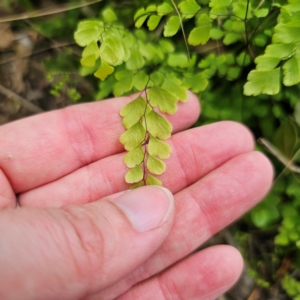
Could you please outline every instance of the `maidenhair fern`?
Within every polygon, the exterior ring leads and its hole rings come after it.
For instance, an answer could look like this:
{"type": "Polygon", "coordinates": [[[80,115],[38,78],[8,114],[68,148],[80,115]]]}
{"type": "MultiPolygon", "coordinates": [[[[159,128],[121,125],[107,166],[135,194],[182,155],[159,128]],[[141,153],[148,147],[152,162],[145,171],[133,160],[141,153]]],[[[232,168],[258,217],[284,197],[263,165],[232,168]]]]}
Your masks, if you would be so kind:
{"type": "Polygon", "coordinates": [[[136,187],[143,185],[162,185],[158,177],[166,170],[165,160],[170,156],[171,148],[165,141],[171,136],[172,127],[163,114],[174,114],[177,109],[177,101],[187,101],[187,88],[196,93],[204,91],[208,85],[211,77],[216,76],[233,81],[255,60],[256,68],[249,73],[248,80],[244,87],[244,95],[273,94],[279,93],[282,74],[285,87],[300,83],[300,5],[298,0],[289,0],[288,4],[281,0],[277,2],[238,0],[185,0],[177,4],[172,0],[166,0],[159,4],[142,5],[131,15],[135,29],[128,30],[128,26],[118,21],[116,11],[109,7],[102,10],[101,18],[80,22],[74,36],[77,44],[83,47],[81,62],[83,75],[93,73],[100,80],[98,97],[103,98],[112,94],[119,96],[135,92],[139,96],[119,111],[126,130],[119,139],[128,152],[123,159],[129,170],[125,177],[126,182],[136,187]],[[211,51],[206,55],[197,54],[199,48],[210,40],[219,45],[217,51],[211,51]],[[274,31],[261,29],[261,22],[279,15],[274,31]],[[184,41],[185,47],[176,47],[170,37],[176,36],[184,41]],[[261,47],[256,56],[257,47],[261,47]],[[268,45],[271,36],[273,41],[268,45]],[[242,42],[246,47],[240,47],[242,42]],[[237,43],[238,47],[233,47],[237,43]]]}
{"type": "Polygon", "coordinates": [[[282,6],[277,25],[275,26],[271,44],[267,46],[263,55],[259,56],[255,59],[256,69],[250,72],[248,77],[248,81],[245,86],[244,91],[245,95],[257,95],[262,93],[265,94],[275,95],[279,92],[281,83],[281,73],[283,68],[283,84],[286,86],[291,86],[300,83],[300,5],[299,1],[291,1],[291,4],[282,6]]]}
{"type": "MultiPolygon", "coordinates": [[[[90,20],[81,22],[75,34],[75,39],[78,45],[85,47],[82,54],[81,65],[86,68],[95,68],[94,75],[103,81],[113,72],[117,81],[113,89],[115,95],[120,95],[133,91],[140,91],[140,95],[120,110],[120,114],[123,118],[123,124],[126,130],[120,137],[120,141],[128,152],[124,157],[124,161],[129,170],[125,176],[126,182],[136,187],[143,185],[162,185],[160,180],[155,177],[166,171],[166,164],[162,161],[171,155],[171,147],[164,141],[171,137],[172,125],[160,112],[173,115],[177,109],[177,101],[187,101],[187,88],[182,86],[182,81],[174,74],[167,74],[167,70],[160,68],[152,72],[144,64],[156,58],[151,57],[146,45],[133,34],[125,30],[121,25],[117,23],[115,15],[110,8],[103,11],[103,20],[90,20]]],[[[169,42],[161,40],[161,54],[156,59],[163,61],[167,52],[173,51],[173,45],[169,42]]]]}

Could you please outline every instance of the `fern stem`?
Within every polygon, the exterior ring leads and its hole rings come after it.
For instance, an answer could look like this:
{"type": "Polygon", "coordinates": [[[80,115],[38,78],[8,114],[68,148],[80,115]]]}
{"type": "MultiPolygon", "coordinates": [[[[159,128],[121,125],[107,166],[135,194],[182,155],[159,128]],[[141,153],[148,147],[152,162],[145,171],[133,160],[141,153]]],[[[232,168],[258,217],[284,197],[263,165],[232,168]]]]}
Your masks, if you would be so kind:
{"type": "Polygon", "coordinates": [[[178,15],[180,22],[181,29],[182,31],[185,44],[189,60],[190,60],[190,54],[188,46],[187,40],[184,29],[182,20],[181,15],[174,1],[175,0],[171,0],[172,3],[178,15]]]}

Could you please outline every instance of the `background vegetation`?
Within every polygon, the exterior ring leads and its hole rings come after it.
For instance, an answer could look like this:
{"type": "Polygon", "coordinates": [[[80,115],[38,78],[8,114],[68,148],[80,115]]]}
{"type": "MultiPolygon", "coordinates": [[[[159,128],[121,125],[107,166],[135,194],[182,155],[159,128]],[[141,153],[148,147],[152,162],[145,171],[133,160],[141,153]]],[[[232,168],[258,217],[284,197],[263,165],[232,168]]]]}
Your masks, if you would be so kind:
{"type": "MultiPolygon", "coordinates": [[[[183,87],[193,90],[201,99],[202,115],[195,126],[223,120],[235,120],[248,126],[257,138],[263,137],[271,143],[273,148],[281,151],[274,156],[259,145],[258,149],[269,155],[275,166],[276,176],[274,187],[266,199],[240,221],[218,235],[207,244],[225,242],[237,246],[243,254],[248,267],[240,283],[223,299],[300,299],[300,194],[298,169],[289,166],[296,165],[299,158],[298,154],[300,114],[300,1],[216,0],[195,0],[199,8],[195,7],[192,0],[185,1],[191,6],[181,8],[184,29],[189,45],[185,42],[180,26],[169,19],[177,16],[177,12],[163,13],[158,23],[154,16],[160,16],[156,5],[168,4],[173,8],[173,2],[152,0],[96,1],[89,5],[73,0],[63,1],[47,0],[4,0],[0,6],[0,111],[0,124],[37,112],[63,107],[72,103],[99,100],[109,96],[130,93],[139,89],[138,84],[122,74],[143,61],[142,69],[148,76],[156,71],[171,72],[183,87]],[[81,66],[82,49],[74,43],[74,34],[80,21],[87,19],[94,19],[115,22],[114,15],[118,20],[118,26],[138,40],[139,47],[130,66],[123,64],[115,66],[115,72],[102,81],[92,75],[100,65],[88,68],[81,66]],[[190,32],[199,27],[201,33],[194,36],[190,32]],[[285,167],[280,160],[286,159],[289,165],[285,167]],[[136,15],[141,8],[146,9],[136,15]]],[[[183,1],[174,1],[177,5],[183,1]]]]}

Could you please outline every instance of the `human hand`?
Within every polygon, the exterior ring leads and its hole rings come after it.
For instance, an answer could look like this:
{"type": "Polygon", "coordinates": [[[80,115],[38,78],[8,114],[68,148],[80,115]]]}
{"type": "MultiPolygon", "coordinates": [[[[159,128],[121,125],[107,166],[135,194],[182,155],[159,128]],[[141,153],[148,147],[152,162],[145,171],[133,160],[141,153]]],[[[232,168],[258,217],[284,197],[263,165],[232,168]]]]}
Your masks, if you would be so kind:
{"type": "Polygon", "coordinates": [[[199,113],[199,102],[191,93],[188,102],[179,104],[178,114],[167,117],[173,124],[175,133],[169,141],[173,149],[171,157],[166,161],[167,170],[161,177],[164,184],[175,196],[175,217],[172,197],[157,187],[145,187],[129,192],[121,193],[129,187],[123,180],[126,170],[123,160],[123,148],[118,139],[124,130],[119,117],[119,109],[131,100],[126,97],[74,106],[59,111],[42,114],[0,127],[0,242],[0,299],[63,299],[106,299],[214,299],[232,286],[238,278],[243,267],[242,259],[238,251],[229,246],[215,246],[186,257],[214,234],[238,218],[264,197],[270,187],[272,179],[272,168],[269,162],[262,154],[253,151],[253,139],[251,133],[242,125],[232,122],[222,122],[183,131],[195,122],[199,113]],[[21,207],[16,210],[16,193],[21,207]]]}

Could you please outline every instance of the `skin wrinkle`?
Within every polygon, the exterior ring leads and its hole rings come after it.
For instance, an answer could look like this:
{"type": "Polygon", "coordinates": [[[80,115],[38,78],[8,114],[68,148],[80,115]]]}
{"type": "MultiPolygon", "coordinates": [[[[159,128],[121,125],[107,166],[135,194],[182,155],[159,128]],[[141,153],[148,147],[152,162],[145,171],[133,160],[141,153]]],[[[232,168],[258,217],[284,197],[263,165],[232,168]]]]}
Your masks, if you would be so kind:
{"type": "MultiPolygon", "coordinates": [[[[105,226],[100,226],[106,228],[110,228],[109,233],[109,237],[106,238],[102,235],[104,241],[109,242],[105,244],[99,242],[106,247],[102,249],[103,255],[101,259],[104,263],[108,263],[109,261],[108,257],[110,256],[117,257],[122,255],[122,248],[116,253],[114,245],[118,239],[119,232],[115,230],[116,226],[110,221],[113,221],[102,214],[101,220],[105,220],[105,226]]],[[[95,270],[88,274],[94,274],[94,278],[91,279],[91,276],[89,276],[90,280],[89,281],[92,286],[96,286],[98,281],[101,280],[106,281],[106,275],[99,269],[97,263],[91,263],[89,269],[95,270]],[[99,278],[100,273],[102,278],[103,279],[99,278]]],[[[92,213],[95,220],[99,218],[99,210],[91,210],[90,213],[92,213]]],[[[98,253],[96,250],[95,256],[96,262],[99,260],[98,253]]],[[[110,270],[104,265],[104,267],[99,268],[102,269],[108,269],[108,274],[110,270]]],[[[109,285],[115,284],[114,282],[110,282],[109,285]]],[[[119,210],[118,208],[119,214],[124,214],[119,210]]],[[[97,293],[97,291],[93,290],[92,293],[97,293]]],[[[106,288],[106,285],[100,287],[102,288],[106,288]]],[[[96,233],[99,231],[96,227],[96,233]]],[[[93,256],[93,248],[91,252],[93,256]]],[[[114,219],[114,223],[115,221],[118,219],[114,219]]],[[[122,223],[119,224],[122,225],[122,223]]],[[[100,213],[101,215],[101,210],[100,213]]]]}
{"type": "Polygon", "coordinates": [[[94,141],[88,129],[84,124],[84,122],[80,114],[75,110],[71,107],[66,108],[61,110],[61,114],[63,115],[62,119],[64,123],[65,132],[70,142],[70,144],[80,163],[79,165],[84,166],[95,160],[95,148],[94,141]],[[82,136],[84,139],[82,142],[82,136]],[[69,127],[72,125],[72,128],[69,127]]]}
{"type": "MultiPolygon", "coordinates": [[[[84,286],[84,291],[80,299],[83,299],[89,295],[90,295],[90,287],[95,284],[90,282],[100,281],[102,279],[96,278],[99,273],[105,281],[105,274],[102,270],[104,269],[104,264],[95,263],[95,259],[98,262],[105,262],[105,252],[103,248],[105,239],[102,233],[92,221],[90,221],[88,216],[84,219],[88,219],[90,223],[85,223],[81,229],[77,224],[80,219],[74,214],[74,210],[76,213],[76,207],[67,206],[62,208],[64,212],[66,219],[70,225],[74,235],[69,234],[66,238],[67,243],[69,247],[70,253],[69,251],[68,256],[71,254],[73,258],[74,265],[77,271],[78,281],[82,282],[84,286]],[[97,234],[97,247],[95,252],[95,248],[84,241],[85,232],[91,232],[96,236],[97,234]],[[78,241],[74,243],[70,240],[74,238],[78,241]],[[88,226],[85,230],[84,226],[88,226]],[[95,271],[95,266],[98,268],[95,271]],[[73,247],[79,247],[76,249],[73,247]],[[87,228],[91,228],[91,230],[87,228]],[[93,233],[97,232],[96,234],[93,233]]],[[[101,216],[105,217],[104,215],[101,216]]]]}
{"type": "MultiPolygon", "coordinates": [[[[101,198],[107,196],[125,189],[125,181],[121,188],[119,187],[114,183],[119,182],[114,178],[115,174],[113,172],[111,175],[111,169],[109,168],[97,168],[93,169],[93,165],[89,165],[88,167],[89,175],[87,175],[91,178],[97,178],[98,181],[101,182],[101,190],[99,190],[99,184],[94,183],[94,179],[90,179],[93,184],[94,188],[94,192],[91,192],[92,196],[92,197],[89,202],[92,202],[101,198]],[[94,171],[96,170],[97,172],[94,171]]],[[[123,161],[124,154],[117,154],[111,157],[105,158],[107,167],[109,165],[111,165],[110,162],[111,161],[113,165],[117,160],[122,160],[123,161]]],[[[124,176],[126,171],[126,167],[122,162],[122,168],[119,172],[124,175],[122,175],[122,179],[124,176]]],[[[89,182],[86,183],[89,184],[89,182]]]]}
{"type": "MultiPolygon", "coordinates": [[[[206,236],[205,237],[205,239],[203,239],[198,243],[200,244],[204,243],[207,239],[213,235],[213,232],[211,226],[209,225],[210,223],[207,217],[207,214],[205,214],[201,205],[201,204],[205,203],[205,200],[203,200],[199,199],[199,192],[195,194],[194,189],[188,189],[188,191],[189,199],[193,201],[194,202],[196,207],[198,207],[199,211],[200,211],[198,215],[197,213],[197,216],[202,216],[202,220],[204,220],[204,223],[202,227],[207,229],[205,235],[202,232],[202,236],[206,236]]],[[[196,249],[195,247],[194,251],[196,249]]],[[[199,245],[198,246],[199,248],[199,245]]]]}
{"type": "Polygon", "coordinates": [[[161,274],[156,280],[158,287],[162,295],[162,299],[175,300],[187,300],[180,297],[180,293],[177,291],[176,284],[172,279],[171,277],[166,279],[168,279],[168,281],[163,279],[161,274]]]}
{"type": "Polygon", "coordinates": [[[126,183],[124,178],[125,174],[128,170],[128,169],[124,163],[123,161],[125,153],[121,153],[123,154],[118,154],[111,157],[107,158],[108,161],[107,166],[110,166],[114,164],[117,160],[121,161],[121,166],[123,167],[119,170],[119,174],[122,174],[121,179],[121,181],[117,180],[116,180],[114,172],[111,172],[111,168],[105,168],[103,173],[103,168],[101,173],[101,175],[104,180],[105,184],[104,183],[105,188],[102,192],[103,195],[107,196],[123,190],[129,189],[129,185],[126,183]],[[121,188],[117,185],[121,182],[122,187],[121,188]]]}
{"type": "Polygon", "coordinates": [[[97,188],[94,182],[91,170],[91,165],[88,165],[86,169],[85,168],[86,176],[83,177],[86,179],[85,184],[88,196],[87,197],[87,203],[95,201],[96,197],[94,192],[92,192],[97,190],[97,188]]]}
{"type": "MultiPolygon", "coordinates": [[[[62,239],[64,242],[63,248],[61,242],[58,243],[57,248],[61,248],[61,252],[63,257],[72,257],[71,261],[72,261],[76,276],[80,282],[80,278],[83,278],[84,274],[82,271],[85,267],[86,266],[80,266],[79,261],[76,257],[75,251],[74,250],[76,246],[83,247],[79,245],[81,241],[78,238],[79,244],[74,243],[71,238],[78,236],[76,235],[76,231],[75,229],[69,221],[67,216],[68,212],[67,211],[63,211],[63,212],[65,216],[64,220],[69,223],[68,229],[66,229],[66,225],[65,223],[62,231],[61,229],[61,234],[63,235],[62,239]],[[72,234],[73,231],[73,236],[72,234]]],[[[71,288],[69,286],[65,286],[61,289],[67,291],[71,288]]],[[[82,295],[83,297],[86,292],[87,291],[82,291],[82,295]]],[[[55,294],[55,290],[54,288],[54,293],[52,294],[55,294]]]]}
{"type": "Polygon", "coordinates": [[[181,176],[184,182],[184,186],[187,186],[188,182],[188,179],[185,169],[182,164],[181,160],[180,160],[178,155],[178,151],[177,146],[178,147],[182,147],[181,146],[178,142],[176,145],[177,147],[175,147],[174,146],[174,142],[169,143],[171,144],[172,148],[172,155],[174,152],[176,159],[174,160],[178,162],[177,166],[178,164],[179,168],[179,172],[180,170],[183,175],[184,176],[181,176]]]}
{"type": "MultiPolygon", "coordinates": [[[[104,244],[105,239],[104,238],[101,231],[96,224],[92,220],[96,218],[90,216],[92,211],[87,211],[87,209],[76,206],[70,205],[71,206],[66,206],[62,208],[65,214],[65,216],[69,223],[73,227],[74,231],[76,237],[80,243],[81,247],[84,251],[82,252],[89,254],[93,254],[101,249],[104,244]],[[94,245],[97,245],[96,249],[94,245]],[[87,237],[87,232],[88,234],[88,240],[87,237]],[[89,242],[94,241],[91,243],[89,242]]],[[[104,253],[103,249],[100,253],[104,253]]],[[[90,263],[93,260],[89,259],[90,263]]],[[[101,212],[99,213],[104,217],[101,212]]],[[[92,263],[89,264],[92,265],[92,263]]]]}
{"type": "MultiPolygon", "coordinates": [[[[32,214],[33,218],[30,218],[29,228],[26,230],[22,230],[30,232],[34,228],[38,228],[42,225],[43,230],[33,230],[39,235],[40,239],[39,243],[34,247],[37,249],[46,249],[49,251],[40,251],[40,254],[42,254],[43,260],[47,262],[52,265],[57,263],[57,258],[59,259],[65,257],[66,251],[67,249],[63,247],[67,244],[61,243],[66,241],[66,233],[68,230],[68,228],[62,227],[60,223],[56,223],[57,218],[52,209],[45,211],[41,214],[40,210],[33,209],[32,214]],[[54,248],[60,250],[55,253],[59,255],[54,257],[51,254],[54,248]]],[[[58,289],[66,293],[70,293],[70,288],[68,284],[61,278],[61,273],[56,271],[52,274],[52,279],[50,284],[46,285],[47,289],[44,292],[45,296],[50,294],[54,295],[53,291],[58,289]]],[[[38,254],[37,263],[41,262],[41,258],[38,254]]],[[[28,276],[29,283],[31,279],[31,276],[28,276]]],[[[43,278],[43,275],[41,274],[40,282],[43,278]]],[[[32,288],[38,288],[37,286],[33,286],[32,288]]],[[[67,256],[71,255],[68,251],[67,256]]],[[[70,299],[69,297],[64,299],[70,299]]],[[[18,220],[15,222],[18,223],[18,220]]],[[[24,224],[20,224],[21,226],[24,224]]],[[[39,270],[37,274],[39,274],[39,270]]]]}

